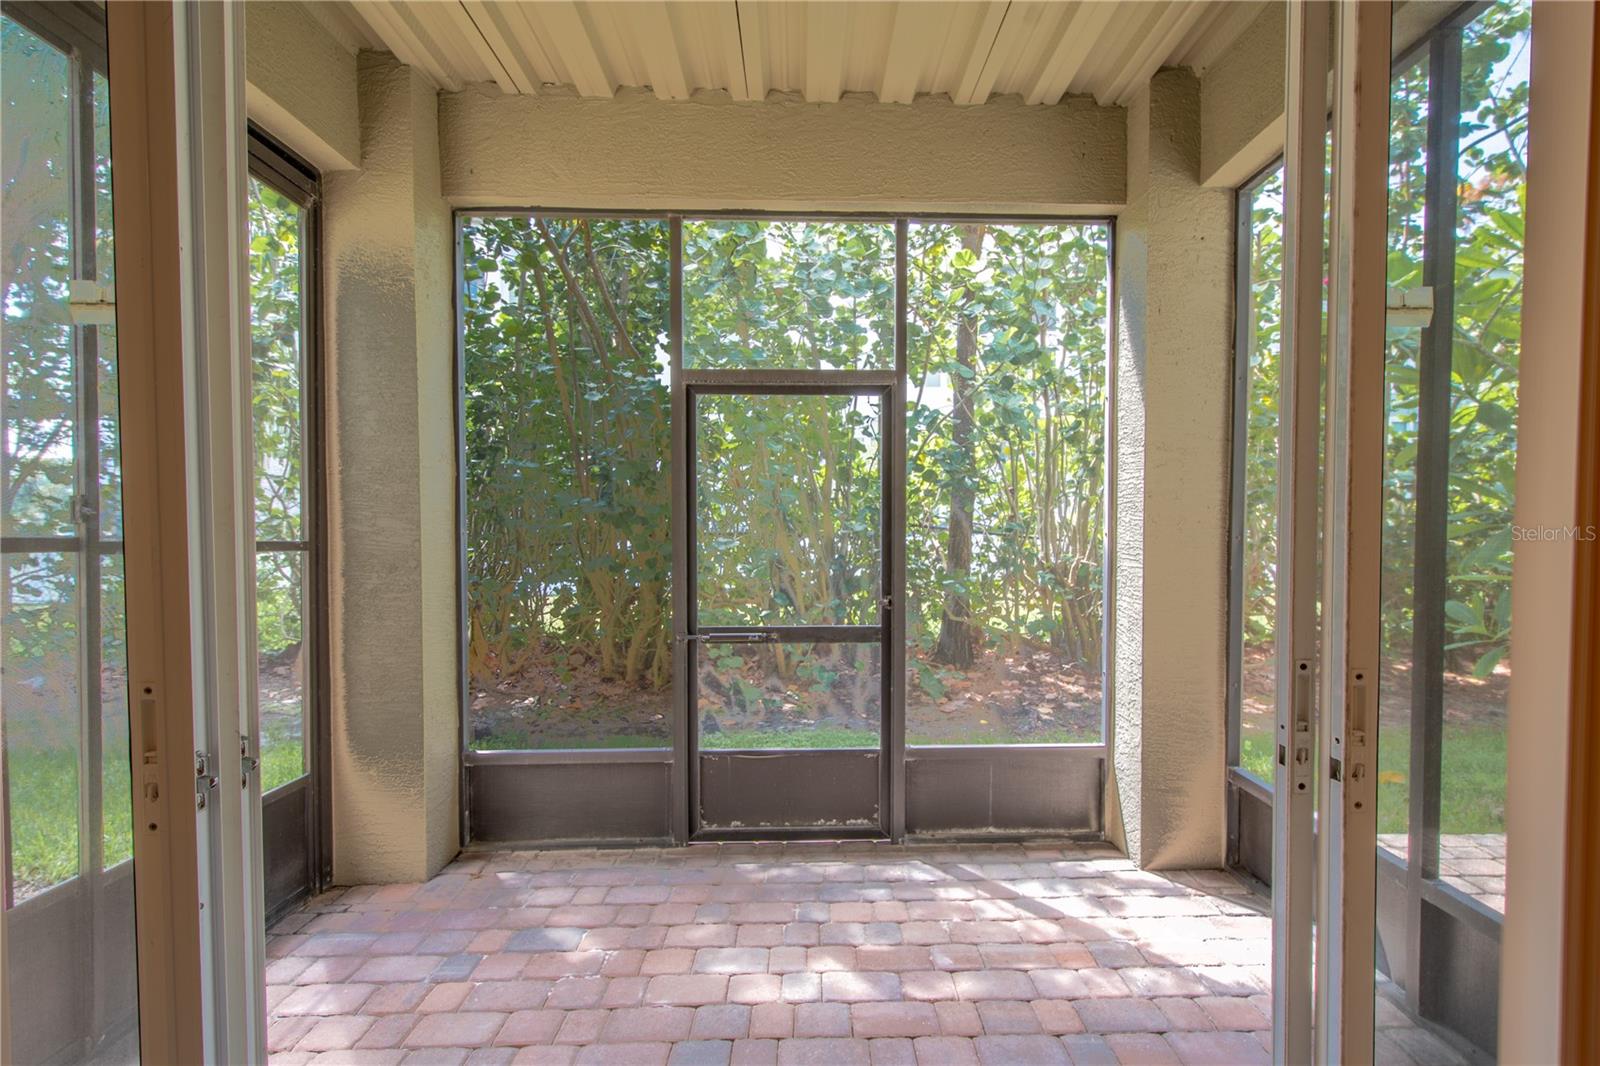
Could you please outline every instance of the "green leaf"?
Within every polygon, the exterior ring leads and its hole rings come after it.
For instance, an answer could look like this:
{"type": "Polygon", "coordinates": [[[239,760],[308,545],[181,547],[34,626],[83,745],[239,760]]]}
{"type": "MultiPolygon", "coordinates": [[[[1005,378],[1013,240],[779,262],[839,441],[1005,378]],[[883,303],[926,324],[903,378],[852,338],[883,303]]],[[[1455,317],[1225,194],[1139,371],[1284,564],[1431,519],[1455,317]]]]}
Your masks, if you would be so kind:
{"type": "Polygon", "coordinates": [[[1495,668],[1508,652],[1508,647],[1504,645],[1499,645],[1484,653],[1475,663],[1472,671],[1474,678],[1485,679],[1492,675],[1495,668]]]}
{"type": "Polygon", "coordinates": [[[1480,401],[1477,406],[1476,415],[1477,421],[1493,429],[1503,432],[1510,431],[1514,425],[1514,419],[1512,415],[1498,404],[1491,401],[1480,401]]]}

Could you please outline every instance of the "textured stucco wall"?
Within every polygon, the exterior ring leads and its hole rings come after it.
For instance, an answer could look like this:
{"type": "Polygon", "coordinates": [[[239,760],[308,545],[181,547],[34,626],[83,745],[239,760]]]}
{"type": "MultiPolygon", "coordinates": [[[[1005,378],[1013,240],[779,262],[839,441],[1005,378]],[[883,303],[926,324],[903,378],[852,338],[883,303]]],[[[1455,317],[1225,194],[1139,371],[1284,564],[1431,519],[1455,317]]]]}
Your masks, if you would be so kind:
{"type": "Polygon", "coordinates": [[[1106,828],[1108,838],[1133,858],[1140,854],[1141,842],[1143,665],[1144,535],[1144,455],[1146,440],[1146,322],[1148,310],[1148,255],[1150,198],[1150,94],[1142,91],[1127,108],[1127,205],[1118,219],[1114,254],[1116,326],[1112,373],[1112,481],[1110,623],[1109,771],[1107,775],[1106,828]]]}
{"type": "Polygon", "coordinates": [[[359,62],[362,170],[331,175],[325,180],[325,268],[329,354],[330,611],[332,634],[334,873],[339,882],[420,880],[437,871],[458,849],[458,708],[456,678],[450,213],[439,193],[436,92],[423,78],[386,54],[362,53],[359,62]]]}
{"type": "Polygon", "coordinates": [[[1124,203],[1124,111],[1075,97],[1053,107],[1026,107],[1013,98],[966,109],[935,98],[904,107],[850,95],[837,104],[811,104],[775,95],[764,103],[735,103],[724,94],[702,93],[687,101],[662,101],[645,91],[624,90],[613,100],[584,99],[569,95],[507,96],[492,87],[475,87],[439,97],[444,195],[455,206],[522,205],[623,208],[910,209],[1047,211],[1105,213],[1124,203]]]}
{"type": "Polygon", "coordinates": [[[1177,70],[1160,72],[1128,108],[1129,203],[1118,223],[1116,268],[1118,333],[1115,355],[1112,733],[1107,803],[1110,836],[1146,869],[1220,865],[1224,856],[1225,681],[1229,440],[1232,344],[1232,195],[1200,186],[1200,86],[1191,73],[1177,70]]]}
{"type": "Polygon", "coordinates": [[[1201,82],[1200,117],[1202,133],[1200,175],[1204,184],[1225,187],[1237,186],[1283,151],[1285,134],[1286,4],[1270,4],[1205,72],[1201,82]]]}
{"type": "Polygon", "coordinates": [[[247,111],[250,118],[324,172],[351,169],[360,163],[360,131],[357,94],[357,61],[297,2],[286,0],[249,0],[245,6],[247,111]]]}
{"type": "MultiPolygon", "coordinates": [[[[1284,4],[1272,4],[1204,71],[1201,83],[1202,156],[1200,172],[1204,185],[1235,188],[1282,154],[1285,143],[1285,88],[1287,53],[1287,18],[1284,4]]],[[[1460,9],[1456,0],[1397,0],[1393,7],[1392,48],[1396,56],[1407,50],[1434,26],[1460,9]]]]}

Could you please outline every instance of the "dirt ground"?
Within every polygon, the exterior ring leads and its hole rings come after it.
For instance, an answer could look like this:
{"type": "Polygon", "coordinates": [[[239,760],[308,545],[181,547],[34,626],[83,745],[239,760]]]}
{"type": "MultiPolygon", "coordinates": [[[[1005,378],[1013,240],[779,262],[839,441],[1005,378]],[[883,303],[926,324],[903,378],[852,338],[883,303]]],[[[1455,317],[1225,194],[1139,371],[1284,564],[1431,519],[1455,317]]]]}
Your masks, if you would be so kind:
{"type": "Polygon", "coordinates": [[[299,738],[303,728],[302,688],[303,670],[299,645],[295,644],[277,654],[262,654],[258,661],[258,699],[264,737],[277,742],[299,738]]]}
{"type": "Polygon", "coordinates": [[[576,663],[558,662],[553,655],[516,674],[504,676],[487,685],[477,678],[471,688],[473,741],[501,747],[514,746],[553,748],[592,746],[607,738],[628,737],[655,740],[663,746],[670,745],[671,688],[649,689],[599,679],[597,664],[581,660],[576,663]]]}
{"type": "Polygon", "coordinates": [[[1023,645],[1011,650],[991,649],[984,652],[971,671],[955,672],[915,655],[911,658],[907,700],[907,732],[912,743],[1007,743],[1089,741],[1100,739],[1102,726],[1102,688],[1099,670],[1089,671],[1046,646],[1023,645]],[[930,693],[922,677],[930,670],[946,689],[939,698],[930,693]]]}
{"type": "MultiPolygon", "coordinates": [[[[1461,724],[1504,723],[1511,676],[1509,659],[1504,659],[1487,679],[1478,679],[1467,673],[1447,671],[1444,678],[1444,712],[1446,721],[1461,724]]],[[[1244,653],[1242,688],[1242,710],[1245,732],[1270,732],[1274,729],[1275,667],[1271,645],[1246,646],[1244,653]]],[[[1379,705],[1381,723],[1386,726],[1409,726],[1411,718],[1412,694],[1412,674],[1409,661],[1385,658],[1380,682],[1379,705]]]]}
{"type": "MultiPolygon", "coordinates": [[[[1046,647],[1025,645],[1011,650],[988,649],[970,671],[956,671],[913,654],[909,668],[907,708],[908,737],[912,743],[1006,743],[1098,740],[1101,730],[1101,687],[1098,671],[1089,672],[1046,647]]],[[[645,689],[599,679],[595,665],[580,660],[538,663],[516,675],[472,687],[473,742],[502,746],[556,747],[616,744],[670,743],[671,689],[645,689]]],[[[835,730],[872,731],[879,717],[876,662],[857,652],[818,662],[802,661],[799,683],[787,682],[775,672],[772,653],[765,648],[723,657],[721,668],[705,662],[700,671],[700,707],[708,732],[835,730]]]]}
{"type": "MultiPolygon", "coordinates": [[[[1045,647],[1024,645],[1010,650],[987,649],[970,671],[957,671],[913,653],[908,664],[907,731],[911,743],[1016,743],[1096,740],[1101,736],[1101,678],[1045,647]]],[[[473,742],[505,746],[553,747],[670,744],[671,689],[646,689],[598,679],[595,665],[579,661],[538,664],[516,676],[473,687],[473,742]]],[[[878,718],[876,667],[835,661],[823,676],[788,684],[774,672],[770,652],[743,652],[744,668],[702,666],[699,703],[709,732],[759,731],[771,734],[817,729],[872,730],[878,718]]],[[[1510,681],[1509,662],[1503,662],[1487,680],[1449,671],[1445,678],[1446,721],[1468,724],[1503,722],[1510,681]]],[[[1269,646],[1251,646],[1244,653],[1243,702],[1245,733],[1268,733],[1273,729],[1274,667],[1269,646]]],[[[1380,707],[1384,725],[1408,725],[1411,705],[1410,663],[1388,661],[1381,676],[1380,707]]],[[[274,677],[272,687],[291,687],[274,677]]]]}

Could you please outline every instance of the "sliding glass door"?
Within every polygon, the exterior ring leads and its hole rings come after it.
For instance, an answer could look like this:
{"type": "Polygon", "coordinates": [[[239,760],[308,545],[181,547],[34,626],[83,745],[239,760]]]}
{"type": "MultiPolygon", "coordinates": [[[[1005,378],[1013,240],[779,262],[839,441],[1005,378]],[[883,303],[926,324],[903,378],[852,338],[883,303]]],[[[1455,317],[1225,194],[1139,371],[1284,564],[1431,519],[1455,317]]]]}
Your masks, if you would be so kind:
{"type": "MultiPolygon", "coordinates": [[[[1481,1050],[1496,1047],[1500,934],[1504,918],[1506,729],[1510,675],[1512,544],[1527,533],[1514,527],[1529,58],[1530,4],[1502,1],[1464,11],[1436,26],[1397,66],[1391,96],[1389,286],[1399,295],[1389,313],[1384,486],[1386,533],[1382,615],[1385,673],[1379,736],[1377,875],[1380,1018],[1396,1018],[1392,1005],[1481,1050]]],[[[1378,1060],[1399,1062],[1416,1047],[1414,1034],[1402,1026],[1379,1026],[1378,1060]]]]}
{"type": "Polygon", "coordinates": [[[4,108],[0,169],[4,170],[3,335],[0,454],[0,609],[6,837],[4,882],[11,1003],[10,1053],[16,1061],[133,1059],[138,1055],[127,680],[111,217],[109,105],[103,25],[74,8],[8,7],[0,22],[4,108]]]}
{"type": "MultiPolygon", "coordinates": [[[[1330,434],[1314,446],[1327,477],[1344,480],[1344,500],[1318,490],[1325,514],[1359,499],[1380,501],[1377,514],[1343,511],[1346,541],[1329,525],[1294,547],[1316,552],[1324,572],[1309,633],[1326,646],[1370,623],[1373,652],[1360,660],[1351,652],[1335,685],[1324,672],[1319,720],[1349,743],[1362,734],[1363,816],[1373,816],[1371,888],[1351,880],[1351,826],[1326,805],[1353,784],[1330,731],[1315,746],[1316,818],[1291,834],[1282,823],[1299,798],[1285,794],[1283,727],[1293,720],[1296,692],[1280,675],[1299,670],[1283,608],[1289,579],[1281,539],[1297,528],[1272,480],[1297,452],[1276,427],[1292,358],[1295,223],[1303,246],[1315,248],[1315,214],[1294,216],[1281,164],[1251,181],[1240,193],[1238,386],[1236,395],[1235,536],[1229,860],[1271,884],[1279,899],[1310,905],[1285,879],[1295,856],[1321,851],[1323,905],[1353,891],[1356,903],[1369,894],[1373,908],[1342,916],[1346,936],[1375,935],[1372,1046],[1378,1061],[1402,1062],[1492,1051],[1497,1039],[1499,942],[1504,906],[1504,787],[1512,545],[1542,533],[1513,526],[1529,54],[1529,5],[1504,2],[1465,7],[1426,27],[1395,25],[1408,34],[1389,68],[1388,114],[1362,112],[1363,126],[1377,122],[1387,146],[1382,392],[1344,395],[1347,438],[1330,434]],[[1356,536],[1371,540],[1361,581],[1377,602],[1356,604],[1356,536]],[[1362,452],[1361,474],[1336,468],[1328,449],[1362,452]]],[[[1369,358],[1376,335],[1359,334],[1331,356],[1325,406],[1310,408],[1322,430],[1334,411],[1335,385],[1369,358]]],[[[1317,359],[1328,324],[1353,313],[1336,299],[1321,319],[1322,266],[1312,263],[1306,344],[1317,359]]],[[[1334,209],[1330,216],[1350,234],[1356,222],[1334,209]]],[[[1307,109],[1313,131],[1324,113],[1320,101],[1307,109]]],[[[1345,969],[1343,987],[1359,986],[1366,978],[1345,969]]],[[[1293,1000],[1280,988],[1280,1013],[1293,1000]]]]}

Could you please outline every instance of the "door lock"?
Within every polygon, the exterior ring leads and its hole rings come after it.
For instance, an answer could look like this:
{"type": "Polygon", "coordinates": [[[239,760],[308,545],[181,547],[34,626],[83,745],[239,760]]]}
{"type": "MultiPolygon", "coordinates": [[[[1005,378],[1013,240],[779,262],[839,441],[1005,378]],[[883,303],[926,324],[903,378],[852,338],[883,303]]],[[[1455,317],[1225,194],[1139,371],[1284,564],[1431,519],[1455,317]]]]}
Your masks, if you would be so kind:
{"type": "Polygon", "coordinates": [[[195,751],[195,773],[196,809],[204,811],[208,806],[210,793],[217,788],[218,778],[213,771],[212,757],[208,752],[195,751]]]}
{"type": "Polygon", "coordinates": [[[241,787],[248,789],[250,777],[258,768],[261,760],[251,754],[250,745],[250,736],[240,735],[241,787]]]}

